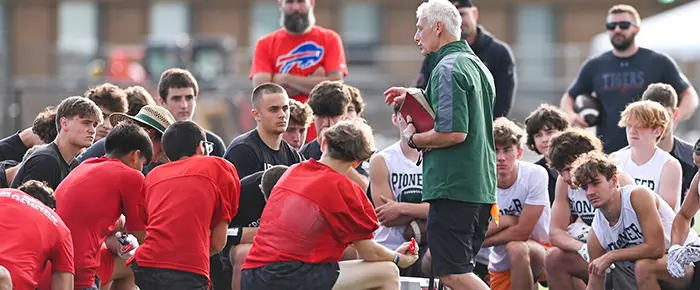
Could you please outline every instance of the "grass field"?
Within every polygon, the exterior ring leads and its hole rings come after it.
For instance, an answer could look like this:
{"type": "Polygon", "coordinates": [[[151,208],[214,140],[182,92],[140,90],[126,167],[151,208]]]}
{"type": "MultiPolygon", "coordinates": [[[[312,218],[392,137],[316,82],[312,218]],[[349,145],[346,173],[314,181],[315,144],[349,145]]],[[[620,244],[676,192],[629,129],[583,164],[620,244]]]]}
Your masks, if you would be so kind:
{"type": "MultiPolygon", "coordinates": [[[[700,232],[700,223],[698,223],[696,222],[693,228],[696,232],[700,232]]],[[[545,289],[549,289],[546,287],[542,287],[540,284],[539,288],[540,290],[545,289]]],[[[698,220],[700,219],[700,215],[696,215],[696,220],[698,220]]]]}

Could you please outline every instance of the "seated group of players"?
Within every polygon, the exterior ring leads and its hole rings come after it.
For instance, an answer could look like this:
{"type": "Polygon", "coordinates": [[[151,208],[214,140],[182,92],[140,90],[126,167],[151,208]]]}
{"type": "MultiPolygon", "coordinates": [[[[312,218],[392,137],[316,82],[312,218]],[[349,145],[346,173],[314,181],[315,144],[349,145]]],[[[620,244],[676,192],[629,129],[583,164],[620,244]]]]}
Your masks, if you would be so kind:
{"type": "MultiPolygon", "coordinates": [[[[71,97],[38,115],[33,127],[0,141],[2,157],[18,163],[0,171],[6,182],[0,192],[0,230],[13,238],[0,241],[0,289],[135,289],[228,289],[399,289],[399,276],[429,277],[430,255],[425,227],[429,206],[422,202],[422,172],[419,152],[410,148],[404,138],[376,154],[371,129],[360,117],[363,105],[359,91],[339,82],[322,82],[312,90],[307,105],[290,100],[282,86],[263,84],[254,89],[251,99],[256,128],[234,139],[225,152],[217,153],[216,138],[188,119],[197,94],[196,83],[187,71],[170,70],[160,78],[161,107],[135,100],[136,110],[112,110],[89,97],[71,97]],[[315,124],[317,138],[306,144],[301,143],[312,119],[315,124]],[[232,285],[222,287],[215,274],[222,271],[231,275],[232,285]],[[409,248],[412,237],[420,244],[416,252],[409,248]],[[55,122],[55,131],[40,130],[55,122]],[[103,139],[94,142],[104,126],[103,139]]],[[[693,147],[673,137],[673,120],[677,114],[675,90],[664,84],[652,84],[640,101],[629,105],[621,116],[620,126],[626,127],[630,146],[606,157],[599,139],[584,130],[571,128],[565,114],[550,105],[542,105],[527,118],[524,129],[502,117],[494,122],[500,220],[491,222],[480,254],[481,275],[493,289],[531,288],[544,281],[553,289],[602,289],[609,285],[615,289],[697,289],[700,275],[692,263],[700,259],[698,235],[689,227],[700,205],[697,173],[685,172],[700,162],[700,143],[693,147]],[[534,165],[520,160],[524,146],[545,156],[534,165]],[[661,150],[660,142],[673,139],[671,153],[661,150]]],[[[391,119],[401,132],[408,124],[396,110],[391,119]]],[[[87,92],[119,90],[111,85],[87,92]]]]}
{"type": "Polygon", "coordinates": [[[526,118],[524,130],[508,119],[498,118],[494,123],[497,164],[497,188],[500,223],[491,222],[479,256],[488,253],[488,258],[479,262],[488,265],[488,274],[481,273],[492,289],[531,289],[540,281],[554,289],[699,289],[700,275],[693,263],[700,260],[700,239],[690,227],[692,219],[700,208],[697,167],[700,163],[700,140],[693,146],[673,137],[673,122],[678,113],[677,96],[673,88],[665,84],[651,84],[643,95],[642,100],[629,104],[621,114],[619,126],[625,127],[629,146],[607,156],[602,150],[601,140],[586,130],[570,127],[565,114],[552,106],[542,105],[526,118]],[[534,165],[521,160],[524,144],[544,157],[534,165]],[[659,146],[659,141],[671,139],[670,154],[659,146]]]}

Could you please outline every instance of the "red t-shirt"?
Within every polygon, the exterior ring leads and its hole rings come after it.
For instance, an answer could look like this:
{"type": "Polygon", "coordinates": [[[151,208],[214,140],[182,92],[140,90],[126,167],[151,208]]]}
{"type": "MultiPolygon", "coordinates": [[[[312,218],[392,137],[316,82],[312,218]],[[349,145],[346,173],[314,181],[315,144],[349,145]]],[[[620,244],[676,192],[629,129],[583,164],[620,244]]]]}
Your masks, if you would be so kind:
{"type": "MultiPolygon", "coordinates": [[[[316,25],[307,33],[299,35],[289,34],[283,27],[260,38],[255,47],[250,78],[259,73],[280,74],[290,74],[300,76],[309,76],[321,66],[328,73],[335,71],[340,71],[347,76],[347,66],[342,41],[339,35],[334,31],[316,25]]],[[[308,95],[290,96],[302,102],[306,102],[308,95]]]]}
{"type": "Polygon", "coordinates": [[[3,236],[0,246],[0,265],[4,266],[10,273],[13,284],[13,289],[24,290],[33,290],[37,288],[45,265],[49,260],[52,264],[52,272],[74,273],[74,250],[70,232],[59,216],[51,209],[34,198],[19,190],[5,188],[0,190],[0,232],[3,236]]]}
{"type": "MultiPolygon", "coordinates": [[[[283,27],[260,38],[256,44],[253,59],[250,78],[259,73],[280,74],[288,74],[300,76],[309,76],[321,66],[328,73],[340,70],[344,76],[348,73],[342,40],[336,32],[316,25],[308,33],[297,35],[288,33],[283,27]]],[[[313,123],[307,133],[306,142],[316,139],[317,135],[313,123]]],[[[289,96],[303,103],[307,101],[309,96],[304,94],[289,96]]]]}
{"type": "MultiPolygon", "coordinates": [[[[128,231],[145,231],[145,225],[139,212],[139,208],[143,194],[144,177],[142,173],[123,164],[120,160],[102,157],[87,160],[73,170],[61,183],[56,190],[55,194],[56,202],[56,211],[71,231],[75,253],[75,276],[74,281],[75,289],[89,288],[95,283],[95,271],[100,264],[99,250],[107,235],[112,232],[115,222],[123,213],[127,219],[125,225],[128,231]]],[[[46,272],[41,285],[50,281],[50,275],[46,272]]],[[[105,282],[112,277],[99,277],[105,282]]]]}
{"type": "Polygon", "coordinates": [[[211,230],[223,221],[228,223],[237,212],[240,192],[240,181],[235,167],[229,162],[219,157],[207,156],[196,156],[160,165],[148,174],[145,181],[146,190],[144,204],[147,235],[143,244],[138,248],[134,257],[139,266],[169,269],[189,272],[209,277],[210,245],[211,230]]]}
{"type": "Polygon", "coordinates": [[[318,263],[339,262],[347,246],[354,241],[373,238],[373,233],[378,227],[378,221],[374,210],[362,189],[348,178],[316,160],[311,159],[293,166],[282,176],[273,190],[261,217],[261,223],[251,249],[242,268],[247,269],[259,267],[276,262],[299,261],[307,263],[318,263]]]}

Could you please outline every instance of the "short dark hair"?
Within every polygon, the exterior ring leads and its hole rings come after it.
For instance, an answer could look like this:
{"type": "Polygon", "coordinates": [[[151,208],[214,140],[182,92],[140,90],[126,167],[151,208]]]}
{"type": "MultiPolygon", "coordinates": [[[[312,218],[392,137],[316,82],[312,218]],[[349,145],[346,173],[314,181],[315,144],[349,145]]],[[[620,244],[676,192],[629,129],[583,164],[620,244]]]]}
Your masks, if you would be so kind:
{"type": "Polygon", "coordinates": [[[670,85],[663,83],[654,83],[649,85],[642,95],[642,100],[648,100],[656,102],[660,104],[666,108],[676,109],[678,101],[678,96],[674,88],[670,85]]]}
{"type": "Polygon", "coordinates": [[[361,92],[358,88],[349,85],[345,85],[350,95],[351,99],[351,103],[353,104],[355,111],[358,115],[360,115],[364,109],[365,105],[361,92]]]}
{"type": "Polygon", "coordinates": [[[251,105],[255,108],[259,103],[263,95],[268,94],[272,94],[285,93],[286,95],[286,90],[281,86],[277,84],[271,83],[264,83],[255,87],[251,95],[251,105]]]}
{"type": "Polygon", "coordinates": [[[79,96],[72,96],[61,101],[57,107],[56,111],[56,127],[58,132],[60,132],[61,126],[61,118],[72,118],[77,116],[83,118],[94,118],[100,123],[104,122],[101,110],[94,102],[87,98],[79,96]]]}
{"type": "Polygon", "coordinates": [[[158,91],[159,95],[163,102],[167,102],[167,98],[169,93],[169,88],[192,88],[194,91],[194,97],[198,96],[199,89],[198,84],[196,80],[192,74],[188,71],[183,69],[175,68],[171,68],[162,73],[159,82],[158,87],[158,91]]]}
{"type": "Polygon", "coordinates": [[[128,108],[127,115],[134,116],[138,114],[141,108],[147,105],[157,105],[150,93],[144,88],[140,86],[131,86],[124,90],[127,96],[128,108]]]}
{"type": "Polygon", "coordinates": [[[529,149],[539,154],[544,154],[547,152],[539,152],[535,145],[534,136],[544,129],[562,131],[570,127],[570,123],[566,114],[558,108],[548,104],[541,104],[537,109],[530,113],[530,114],[524,121],[527,135],[526,144],[529,149]]]}
{"type": "Polygon", "coordinates": [[[162,139],[162,144],[163,150],[168,158],[172,161],[176,161],[184,157],[189,157],[195,155],[198,147],[205,139],[205,134],[201,127],[192,121],[177,121],[169,126],[164,133],[162,139]]]}
{"type": "Polygon", "coordinates": [[[57,112],[56,107],[52,106],[48,106],[43,109],[35,118],[32,125],[32,132],[41,138],[44,143],[49,143],[55,140],[57,135],[56,116],[57,112]]]}
{"type": "Polygon", "coordinates": [[[588,152],[595,151],[602,152],[602,144],[599,138],[591,133],[579,128],[570,128],[565,131],[552,138],[550,142],[549,155],[549,166],[559,171],[563,170],[567,165],[572,163],[581,155],[588,152]]]}
{"type": "Polygon", "coordinates": [[[345,162],[366,161],[375,153],[376,149],[372,132],[372,128],[368,125],[364,119],[360,118],[354,118],[356,119],[340,121],[323,132],[323,140],[325,140],[326,148],[323,154],[328,154],[331,158],[345,162]]]}
{"type": "Polygon", "coordinates": [[[276,165],[271,167],[264,171],[261,177],[261,190],[267,200],[269,198],[273,188],[276,184],[282,175],[286,172],[289,167],[285,165],[276,165]]]}
{"type": "Polygon", "coordinates": [[[56,202],[54,196],[54,191],[46,182],[42,181],[32,180],[28,180],[18,187],[18,191],[19,190],[35,198],[41,202],[48,207],[54,209],[56,208],[56,202]]]}
{"type": "Polygon", "coordinates": [[[127,97],[126,93],[120,88],[110,83],[105,83],[93,88],[91,88],[85,91],[84,96],[94,102],[98,107],[105,108],[113,113],[120,112],[118,113],[123,113],[128,110],[127,97]]]}
{"type": "Polygon", "coordinates": [[[121,122],[114,127],[109,134],[105,137],[105,141],[104,145],[106,154],[112,155],[117,158],[120,158],[135,150],[139,150],[149,163],[152,159],[153,153],[153,146],[148,134],[142,127],[131,121],[127,121],[125,122],[121,122]]]}
{"type": "Polygon", "coordinates": [[[346,86],[342,82],[334,81],[323,81],[314,87],[310,93],[308,103],[312,110],[314,115],[317,116],[332,117],[344,115],[351,100],[350,94],[346,86]]]}

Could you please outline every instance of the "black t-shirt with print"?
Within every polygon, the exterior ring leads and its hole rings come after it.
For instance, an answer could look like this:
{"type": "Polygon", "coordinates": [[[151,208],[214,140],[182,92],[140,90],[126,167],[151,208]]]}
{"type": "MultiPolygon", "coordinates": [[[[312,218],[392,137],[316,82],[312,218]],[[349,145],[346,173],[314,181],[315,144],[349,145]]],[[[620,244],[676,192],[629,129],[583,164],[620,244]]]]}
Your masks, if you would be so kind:
{"type": "Polygon", "coordinates": [[[633,56],[625,58],[617,57],[610,51],[589,59],[582,66],[577,77],[568,90],[568,94],[573,97],[583,94],[595,94],[603,108],[597,128],[597,135],[604,141],[604,151],[609,154],[628,145],[624,128],[617,127],[620,119],[620,114],[628,104],[640,100],[643,92],[649,84],[661,82],[671,85],[679,95],[689,87],[687,79],[679,70],[676,64],[669,56],[641,47],[633,56]]]}
{"type": "Polygon", "coordinates": [[[217,135],[212,132],[207,130],[208,131],[205,131],[207,141],[212,142],[213,144],[213,151],[208,155],[213,156],[223,157],[225,153],[226,149],[226,147],[224,144],[223,140],[217,135]]]}
{"type": "Polygon", "coordinates": [[[239,177],[243,178],[259,171],[263,171],[275,165],[283,165],[290,166],[304,160],[300,153],[291,147],[286,141],[282,140],[281,145],[279,150],[274,150],[270,148],[263,142],[256,128],[235,138],[229,146],[223,157],[230,162],[236,167],[239,177]]]}

